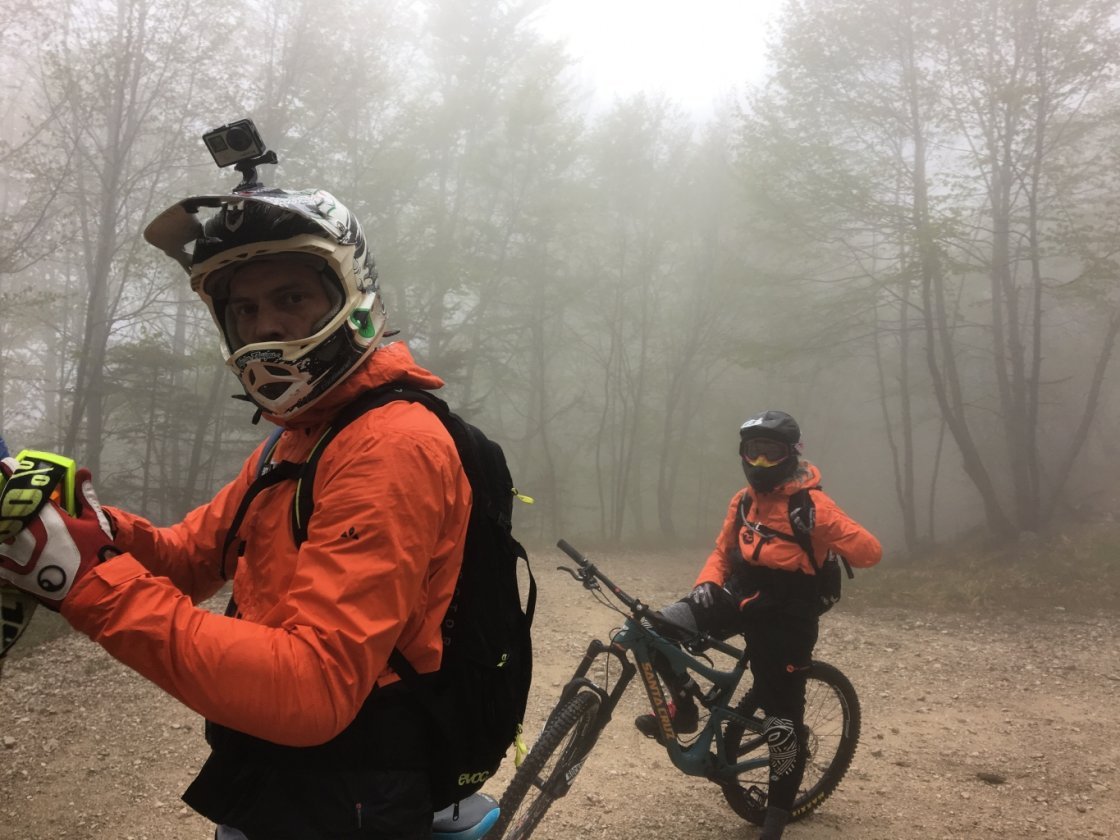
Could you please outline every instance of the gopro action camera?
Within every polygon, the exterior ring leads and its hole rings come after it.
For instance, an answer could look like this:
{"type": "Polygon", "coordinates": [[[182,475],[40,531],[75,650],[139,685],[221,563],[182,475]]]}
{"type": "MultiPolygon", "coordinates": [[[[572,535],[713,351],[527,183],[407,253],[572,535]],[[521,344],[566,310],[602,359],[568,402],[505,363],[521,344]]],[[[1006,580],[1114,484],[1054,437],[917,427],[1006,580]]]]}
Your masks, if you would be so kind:
{"type": "Polygon", "coordinates": [[[226,167],[247,161],[266,162],[258,160],[267,154],[266,147],[251,119],[242,119],[206,132],[202,138],[218,167],[226,167]]]}

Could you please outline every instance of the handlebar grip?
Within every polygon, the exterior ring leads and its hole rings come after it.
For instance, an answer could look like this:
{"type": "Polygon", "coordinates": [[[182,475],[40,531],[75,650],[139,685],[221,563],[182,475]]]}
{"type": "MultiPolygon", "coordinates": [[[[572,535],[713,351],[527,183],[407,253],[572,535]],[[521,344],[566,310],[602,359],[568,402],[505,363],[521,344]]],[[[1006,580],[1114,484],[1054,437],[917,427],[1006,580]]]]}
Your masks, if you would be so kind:
{"type": "Polygon", "coordinates": [[[576,549],[565,540],[561,538],[556,545],[573,560],[582,566],[588,562],[584,556],[576,549]]]}

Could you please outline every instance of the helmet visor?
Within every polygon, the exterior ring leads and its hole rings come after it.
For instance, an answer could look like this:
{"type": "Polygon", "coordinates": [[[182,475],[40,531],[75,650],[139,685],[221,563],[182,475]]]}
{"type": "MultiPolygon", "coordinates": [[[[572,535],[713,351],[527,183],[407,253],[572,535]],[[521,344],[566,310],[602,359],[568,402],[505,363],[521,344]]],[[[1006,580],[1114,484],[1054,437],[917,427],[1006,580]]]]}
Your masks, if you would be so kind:
{"type": "Polygon", "coordinates": [[[740,443],[740,453],[744,461],[752,467],[770,467],[778,465],[791,456],[793,450],[786,442],[765,438],[752,438],[740,443]]]}

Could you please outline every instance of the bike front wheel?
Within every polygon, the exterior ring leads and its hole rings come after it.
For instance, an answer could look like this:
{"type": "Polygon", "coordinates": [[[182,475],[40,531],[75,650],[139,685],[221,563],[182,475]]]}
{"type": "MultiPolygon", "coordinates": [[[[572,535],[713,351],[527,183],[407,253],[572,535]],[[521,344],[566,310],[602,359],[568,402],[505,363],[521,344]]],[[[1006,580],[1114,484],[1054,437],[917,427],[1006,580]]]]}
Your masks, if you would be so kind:
{"type": "Polygon", "coordinates": [[[553,710],[537,742],[521,764],[500,800],[500,814],[497,836],[506,840],[527,840],[554,801],[566,795],[600,734],[599,710],[602,698],[593,691],[582,690],[563,701],[553,710]]]}
{"type": "MultiPolygon", "coordinates": [[[[805,724],[802,733],[802,745],[807,751],[804,775],[791,811],[792,821],[803,818],[820,806],[836,789],[851,764],[859,739],[861,720],[858,698],[850,681],[835,667],[821,662],[812,662],[806,686],[805,724]]],[[[769,764],[741,773],[737,780],[722,787],[725,800],[738,815],[752,824],[761,825],[764,821],[769,781],[769,764]]],[[[734,711],[751,722],[746,724],[734,722],[728,724],[725,736],[729,752],[739,762],[757,750],[763,759],[769,753],[763,730],[764,714],[749,691],[734,711]]]]}

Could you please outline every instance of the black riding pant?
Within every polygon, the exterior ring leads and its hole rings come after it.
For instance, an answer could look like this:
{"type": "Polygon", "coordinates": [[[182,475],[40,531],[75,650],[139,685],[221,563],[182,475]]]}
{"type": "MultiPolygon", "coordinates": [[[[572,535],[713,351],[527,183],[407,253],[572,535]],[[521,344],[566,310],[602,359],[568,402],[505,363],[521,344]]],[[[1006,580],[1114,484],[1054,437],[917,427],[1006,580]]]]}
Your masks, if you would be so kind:
{"type": "Polygon", "coordinates": [[[237,816],[217,828],[216,840],[431,840],[433,813],[427,774],[421,771],[370,770],[359,773],[331,774],[317,778],[300,772],[288,773],[283,780],[274,776],[271,781],[279,783],[279,789],[271,792],[256,786],[256,800],[242,802],[237,816]]]}
{"type": "Polygon", "coordinates": [[[770,773],[769,804],[787,811],[791,809],[803,775],[806,753],[803,735],[807,678],[818,633],[818,619],[816,615],[807,615],[798,610],[772,612],[768,615],[747,616],[744,627],[754,682],[752,690],[755,698],[767,715],[765,730],[770,750],[770,773]]]}
{"type": "MultiPolygon", "coordinates": [[[[190,807],[220,827],[218,837],[228,829],[237,829],[250,840],[430,840],[434,806],[427,768],[431,747],[428,731],[432,728],[422,707],[404,687],[395,686],[373,692],[349,727],[331,741],[314,747],[291,747],[272,743],[208,722],[206,735],[213,751],[182,798],[190,807]]],[[[234,833],[229,840],[242,840],[234,833]]]]}

